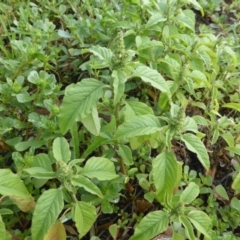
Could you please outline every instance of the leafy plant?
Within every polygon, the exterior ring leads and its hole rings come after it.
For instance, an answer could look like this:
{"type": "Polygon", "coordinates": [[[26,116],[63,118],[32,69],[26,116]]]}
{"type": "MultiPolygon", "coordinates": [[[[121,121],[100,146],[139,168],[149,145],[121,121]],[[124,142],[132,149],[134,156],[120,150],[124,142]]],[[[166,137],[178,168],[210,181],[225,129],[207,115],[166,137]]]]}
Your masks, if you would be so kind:
{"type": "Polygon", "coordinates": [[[65,239],[71,234],[83,239],[109,238],[109,234],[115,239],[151,239],[169,228],[173,239],[219,239],[219,235],[226,239],[233,238],[238,225],[239,199],[239,111],[239,39],[237,33],[238,25],[227,30],[224,21],[214,22],[223,33],[215,32],[212,27],[201,24],[205,14],[226,14],[225,18],[230,19],[227,11],[232,9],[221,1],[209,2],[190,0],[133,1],[67,1],[18,1],[11,0],[0,3],[1,36],[0,45],[0,168],[0,239],[50,239],[54,237],[65,239]]]}

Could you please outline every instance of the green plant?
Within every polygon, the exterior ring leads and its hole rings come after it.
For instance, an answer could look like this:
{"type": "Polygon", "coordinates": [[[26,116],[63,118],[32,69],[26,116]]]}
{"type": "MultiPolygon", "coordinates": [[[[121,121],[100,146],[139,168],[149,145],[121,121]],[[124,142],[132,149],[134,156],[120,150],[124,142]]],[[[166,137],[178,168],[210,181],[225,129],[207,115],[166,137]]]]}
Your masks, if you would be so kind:
{"type": "MultiPolygon", "coordinates": [[[[0,43],[0,148],[1,152],[0,165],[0,204],[0,238],[48,240],[56,233],[59,239],[67,239],[65,222],[72,223],[70,232],[84,239],[97,239],[110,234],[115,239],[150,239],[163,232],[170,226],[174,239],[218,239],[221,234],[226,240],[234,236],[229,231],[237,229],[239,205],[239,169],[237,164],[233,170],[229,157],[239,162],[239,109],[239,62],[237,25],[229,30],[220,22],[223,33],[217,36],[208,26],[199,26],[199,34],[195,33],[196,14],[212,13],[221,2],[209,2],[207,8],[194,0],[120,1],[85,1],[73,0],[50,1],[41,0],[24,2],[11,0],[0,3],[1,38],[0,43]],[[233,178],[233,182],[224,184],[217,173],[220,164],[227,166],[224,174],[233,178]],[[139,198],[145,205],[141,211],[134,208],[139,198]],[[130,230],[135,223],[135,232],[130,230]]],[[[223,3],[223,13],[227,8],[223,3]]]]}

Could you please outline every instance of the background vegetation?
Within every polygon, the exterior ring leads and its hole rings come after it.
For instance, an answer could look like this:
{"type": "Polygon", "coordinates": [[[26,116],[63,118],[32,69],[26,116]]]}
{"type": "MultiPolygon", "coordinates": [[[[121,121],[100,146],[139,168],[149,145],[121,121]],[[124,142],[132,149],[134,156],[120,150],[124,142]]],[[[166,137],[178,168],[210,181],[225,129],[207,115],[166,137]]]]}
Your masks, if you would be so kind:
{"type": "Polygon", "coordinates": [[[240,147],[240,37],[240,0],[231,1],[213,0],[137,0],[129,1],[85,0],[31,1],[3,0],[0,4],[0,197],[0,239],[57,240],[72,239],[119,239],[142,240],[159,239],[164,236],[175,240],[188,239],[239,239],[240,233],[240,167],[239,163],[240,147]]]}

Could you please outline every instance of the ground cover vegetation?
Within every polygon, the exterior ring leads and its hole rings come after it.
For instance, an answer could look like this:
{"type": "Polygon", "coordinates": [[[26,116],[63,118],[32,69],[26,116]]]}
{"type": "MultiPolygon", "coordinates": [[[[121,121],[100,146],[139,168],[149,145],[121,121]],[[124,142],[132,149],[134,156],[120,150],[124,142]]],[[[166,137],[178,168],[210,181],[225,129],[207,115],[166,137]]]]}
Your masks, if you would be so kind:
{"type": "Polygon", "coordinates": [[[0,239],[57,240],[72,239],[119,239],[142,240],[159,239],[164,236],[174,240],[191,239],[239,239],[240,209],[240,49],[240,1],[202,0],[135,0],[131,1],[107,0],[37,0],[33,1],[3,0],[0,4],[0,216],[0,239]]]}

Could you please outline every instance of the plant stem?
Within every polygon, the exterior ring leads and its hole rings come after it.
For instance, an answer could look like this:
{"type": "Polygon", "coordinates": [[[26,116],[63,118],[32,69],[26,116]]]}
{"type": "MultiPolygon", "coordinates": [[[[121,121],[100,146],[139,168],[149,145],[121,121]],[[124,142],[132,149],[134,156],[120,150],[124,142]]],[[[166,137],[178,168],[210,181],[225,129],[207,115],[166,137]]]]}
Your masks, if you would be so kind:
{"type": "Polygon", "coordinates": [[[78,159],[80,157],[79,146],[79,142],[78,129],[78,125],[76,121],[72,126],[70,130],[72,137],[73,141],[74,153],[74,159],[78,159]]]}

